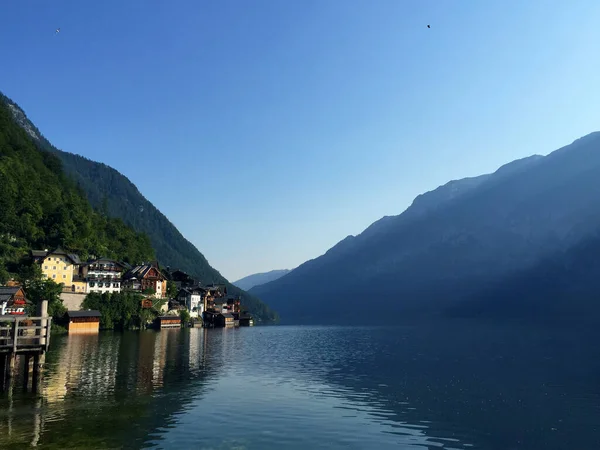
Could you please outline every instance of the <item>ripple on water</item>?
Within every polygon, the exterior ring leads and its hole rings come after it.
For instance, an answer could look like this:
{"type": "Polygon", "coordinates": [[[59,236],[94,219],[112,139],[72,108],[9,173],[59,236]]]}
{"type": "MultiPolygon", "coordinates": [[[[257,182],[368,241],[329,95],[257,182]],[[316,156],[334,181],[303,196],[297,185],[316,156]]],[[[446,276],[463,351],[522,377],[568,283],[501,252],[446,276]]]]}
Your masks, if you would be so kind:
{"type": "Polygon", "coordinates": [[[446,330],[358,327],[258,327],[233,330],[194,330],[132,333],[102,333],[98,336],[56,338],[48,357],[42,397],[34,398],[14,392],[10,399],[0,396],[0,448],[22,448],[35,442],[43,448],[228,448],[261,449],[349,448],[406,449],[524,448],[558,450],[572,443],[577,448],[600,448],[597,432],[600,417],[597,383],[599,352],[582,346],[571,335],[539,339],[529,331],[492,332],[461,328],[446,330]],[[562,350],[548,358],[548,341],[562,350]],[[542,342],[542,350],[537,353],[536,342],[542,342]]]}

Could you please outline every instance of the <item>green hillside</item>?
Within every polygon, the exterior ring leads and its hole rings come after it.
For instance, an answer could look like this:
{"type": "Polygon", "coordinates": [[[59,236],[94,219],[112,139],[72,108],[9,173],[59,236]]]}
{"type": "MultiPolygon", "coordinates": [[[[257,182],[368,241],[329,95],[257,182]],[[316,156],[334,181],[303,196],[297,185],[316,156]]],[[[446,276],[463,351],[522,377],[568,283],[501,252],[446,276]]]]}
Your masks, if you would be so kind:
{"type": "Polygon", "coordinates": [[[250,294],[231,284],[215,269],[211,266],[201,252],[179,232],[175,226],[151,203],[144,197],[129,179],[114,169],[104,164],[92,161],[87,158],[58,150],[45,138],[14,102],[0,94],[0,99],[11,106],[14,118],[23,130],[21,134],[26,138],[30,135],[38,147],[46,153],[56,156],[53,161],[63,167],[65,172],[75,183],[77,187],[88,199],[94,210],[112,218],[119,219],[135,230],[148,236],[156,257],[162,266],[185,271],[203,283],[226,283],[229,294],[242,295],[242,303],[255,317],[258,321],[273,322],[278,320],[277,314],[255,296],[250,294]]]}
{"type": "Polygon", "coordinates": [[[54,248],[60,246],[78,254],[83,258],[93,255],[103,255],[133,263],[154,258],[154,253],[149,239],[145,234],[135,232],[120,219],[107,217],[95,211],[73,181],[63,172],[61,160],[55,155],[38,149],[27,132],[17,125],[9,108],[4,102],[0,102],[0,282],[4,282],[12,274],[18,272],[21,259],[33,248],[54,248]]]}

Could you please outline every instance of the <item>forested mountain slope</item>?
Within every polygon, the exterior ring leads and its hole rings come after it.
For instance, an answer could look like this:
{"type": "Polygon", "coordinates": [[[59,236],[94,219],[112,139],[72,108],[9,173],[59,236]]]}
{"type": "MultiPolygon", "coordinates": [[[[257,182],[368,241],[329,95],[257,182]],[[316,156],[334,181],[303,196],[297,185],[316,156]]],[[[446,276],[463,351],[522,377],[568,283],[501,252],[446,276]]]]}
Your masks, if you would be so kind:
{"type": "Polygon", "coordinates": [[[277,314],[255,296],[251,295],[228,282],[217,270],[212,267],[196,247],[186,239],[168,219],[142,195],[131,181],[114,169],[102,163],[95,162],[81,156],[58,150],[43,136],[18,105],[3,95],[0,99],[7,105],[15,120],[40,148],[57,157],[55,160],[60,161],[65,172],[76,184],[85,195],[95,210],[114,218],[118,218],[137,231],[148,235],[153,249],[161,265],[185,271],[204,283],[225,283],[230,294],[242,296],[242,302],[260,321],[271,322],[277,320],[277,314]]]}
{"type": "Polygon", "coordinates": [[[57,156],[37,148],[30,135],[16,124],[11,111],[4,102],[0,101],[0,283],[19,273],[21,260],[32,249],[55,248],[59,246],[78,254],[83,258],[93,255],[102,255],[123,260],[132,264],[155,257],[148,236],[134,231],[117,218],[109,218],[93,210],[84,195],[63,171],[61,162],[57,156]]]}

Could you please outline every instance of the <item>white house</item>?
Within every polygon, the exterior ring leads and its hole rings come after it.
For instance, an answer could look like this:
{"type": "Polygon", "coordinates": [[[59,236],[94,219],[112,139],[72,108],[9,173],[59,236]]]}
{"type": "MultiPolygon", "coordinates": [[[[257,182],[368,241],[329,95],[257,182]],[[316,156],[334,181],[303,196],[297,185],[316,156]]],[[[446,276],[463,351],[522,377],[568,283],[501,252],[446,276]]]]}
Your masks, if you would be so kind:
{"type": "Polygon", "coordinates": [[[189,312],[191,317],[202,317],[204,310],[204,304],[203,302],[204,290],[200,288],[196,287],[197,288],[183,288],[178,292],[177,299],[179,303],[185,305],[189,312]]]}
{"type": "Polygon", "coordinates": [[[89,262],[82,267],[83,277],[86,283],[86,292],[89,293],[95,292],[100,293],[116,293],[121,292],[122,272],[126,269],[121,263],[108,259],[99,259],[89,262]]]}

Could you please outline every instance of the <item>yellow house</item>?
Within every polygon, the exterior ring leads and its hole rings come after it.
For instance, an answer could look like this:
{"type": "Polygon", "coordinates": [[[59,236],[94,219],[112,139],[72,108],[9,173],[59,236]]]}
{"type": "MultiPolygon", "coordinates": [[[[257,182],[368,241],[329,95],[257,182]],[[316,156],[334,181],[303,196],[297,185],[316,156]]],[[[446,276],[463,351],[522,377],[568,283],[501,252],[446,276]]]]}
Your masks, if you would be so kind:
{"type": "Polygon", "coordinates": [[[44,277],[51,279],[57,283],[64,283],[64,290],[75,292],[85,292],[85,283],[79,281],[79,269],[80,261],[77,255],[68,253],[58,247],[56,250],[52,251],[45,250],[41,251],[33,250],[32,255],[33,259],[41,266],[42,273],[44,277]]]}

